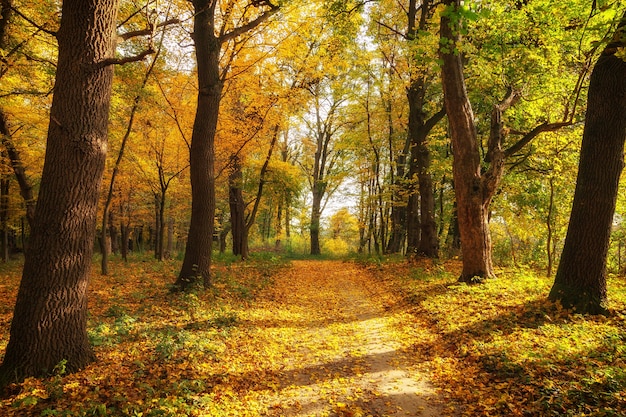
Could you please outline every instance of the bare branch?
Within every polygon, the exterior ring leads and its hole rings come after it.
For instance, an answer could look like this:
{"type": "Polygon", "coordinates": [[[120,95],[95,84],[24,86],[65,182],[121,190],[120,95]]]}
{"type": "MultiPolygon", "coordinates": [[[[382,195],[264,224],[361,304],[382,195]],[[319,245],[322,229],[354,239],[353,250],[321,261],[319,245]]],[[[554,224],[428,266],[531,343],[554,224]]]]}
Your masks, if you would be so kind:
{"type": "Polygon", "coordinates": [[[100,62],[95,65],[96,69],[103,68],[112,65],[121,65],[129,63],[141,61],[150,55],[156,52],[153,47],[149,47],[149,48],[145,50],[137,55],[129,57],[123,58],[112,58],[106,59],[100,62]]]}
{"type": "Polygon", "coordinates": [[[262,1],[259,5],[264,5],[266,4],[270,6],[270,9],[266,11],[255,19],[244,25],[239,27],[235,28],[229,32],[219,36],[218,40],[220,43],[224,43],[245,33],[250,31],[255,28],[275,14],[280,10],[280,7],[274,5],[270,2],[262,1]]]}
{"type": "Polygon", "coordinates": [[[389,30],[400,37],[405,40],[408,40],[408,37],[403,33],[396,29],[391,27],[384,23],[379,21],[376,21],[377,24],[389,30]]]}
{"type": "Polygon", "coordinates": [[[180,19],[176,18],[173,18],[155,25],[151,25],[146,28],[141,30],[131,31],[118,35],[118,43],[123,42],[136,37],[144,36],[153,35],[155,29],[175,24],[181,23],[180,19]]]}
{"type": "Polygon", "coordinates": [[[47,29],[41,25],[35,22],[16,8],[12,6],[11,9],[18,15],[27,22],[39,30],[52,36],[56,37],[58,32],[47,29]]]}

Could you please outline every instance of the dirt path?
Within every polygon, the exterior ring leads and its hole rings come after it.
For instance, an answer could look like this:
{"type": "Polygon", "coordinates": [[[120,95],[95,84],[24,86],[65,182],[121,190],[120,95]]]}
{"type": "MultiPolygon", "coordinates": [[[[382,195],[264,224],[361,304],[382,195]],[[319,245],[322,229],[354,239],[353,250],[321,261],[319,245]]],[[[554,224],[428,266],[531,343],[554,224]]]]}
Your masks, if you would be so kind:
{"type": "Polygon", "coordinates": [[[440,406],[436,402],[433,388],[418,371],[408,369],[406,364],[411,363],[403,352],[401,338],[396,328],[403,321],[387,308],[393,295],[377,287],[365,271],[354,264],[335,261],[296,261],[278,277],[272,291],[262,297],[256,311],[264,320],[255,322],[255,310],[251,311],[249,319],[261,329],[257,337],[266,339],[265,345],[272,345],[271,350],[280,352],[276,359],[280,364],[278,386],[262,394],[262,401],[269,404],[267,416],[438,416],[442,414],[440,406]]]}

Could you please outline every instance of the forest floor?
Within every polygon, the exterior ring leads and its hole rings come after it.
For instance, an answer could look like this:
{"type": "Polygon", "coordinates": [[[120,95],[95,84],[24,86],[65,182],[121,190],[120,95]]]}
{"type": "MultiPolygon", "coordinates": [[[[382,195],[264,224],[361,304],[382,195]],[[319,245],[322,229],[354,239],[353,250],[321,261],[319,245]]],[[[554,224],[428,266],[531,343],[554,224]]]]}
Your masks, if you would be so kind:
{"type": "MultiPolygon", "coordinates": [[[[376,261],[285,260],[274,254],[258,254],[245,263],[226,258],[215,261],[212,289],[173,294],[167,289],[176,275],[179,261],[157,262],[141,255],[126,263],[113,259],[108,276],[100,276],[94,262],[90,291],[88,333],[98,360],[82,371],[67,375],[61,362],[49,378],[31,378],[8,387],[0,401],[0,417],[54,416],[189,417],[254,416],[264,417],[505,416],[626,416],[626,284],[623,277],[609,277],[611,317],[586,317],[562,309],[545,300],[552,281],[527,268],[499,269],[497,279],[470,286],[456,282],[460,265],[458,261],[411,263],[403,259],[376,261]]],[[[19,281],[21,264],[17,261],[0,267],[0,356],[6,346],[11,315],[19,281]]]]}
{"type": "Polygon", "coordinates": [[[276,285],[264,298],[260,307],[265,317],[262,325],[273,339],[284,341],[284,366],[287,371],[281,381],[284,388],[272,396],[273,410],[270,414],[291,416],[310,415],[372,416],[442,416],[442,405],[434,400],[436,396],[427,374],[415,366],[414,355],[409,354],[398,327],[411,325],[391,310],[396,301],[392,293],[374,282],[368,271],[352,263],[337,261],[295,261],[276,280],[276,285]],[[268,318],[266,312],[272,312],[268,318]]]}

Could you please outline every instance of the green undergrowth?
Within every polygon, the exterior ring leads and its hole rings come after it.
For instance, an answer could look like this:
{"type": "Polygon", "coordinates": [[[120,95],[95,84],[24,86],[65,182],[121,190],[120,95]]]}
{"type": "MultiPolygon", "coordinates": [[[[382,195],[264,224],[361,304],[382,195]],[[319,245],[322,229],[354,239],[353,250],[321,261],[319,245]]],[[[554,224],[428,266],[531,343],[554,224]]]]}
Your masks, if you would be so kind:
{"type": "Polygon", "coordinates": [[[407,335],[415,339],[410,350],[432,369],[433,381],[447,398],[457,405],[456,410],[467,416],[626,416],[626,287],[624,277],[612,277],[608,280],[611,317],[578,315],[546,300],[553,281],[529,269],[504,269],[498,272],[498,277],[477,285],[457,284],[459,265],[418,262],[410,265],[394,262],[368,264],[380,280],[389,281],[401,295],[402,307],[409,311],[417,329],[423,329],[419,335],[407,335]]]}

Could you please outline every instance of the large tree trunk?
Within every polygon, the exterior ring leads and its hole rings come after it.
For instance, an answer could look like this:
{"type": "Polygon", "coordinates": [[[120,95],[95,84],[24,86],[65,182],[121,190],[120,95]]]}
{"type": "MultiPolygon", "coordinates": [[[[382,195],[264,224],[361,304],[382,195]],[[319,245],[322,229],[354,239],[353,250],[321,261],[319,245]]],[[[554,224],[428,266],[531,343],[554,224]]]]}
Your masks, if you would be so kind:
{"type": "Polygon", "coordinates": [[[219,65],[219,58],[221,47],[219,40],[215,35],[214,17],[215,3],[208,0],[194,0],[194,31],[193,35],[196,53],[198,83],[199,87],[196,114],[193,127],[190,152],[190,174],[192,194],[192,210],[188,236],[183,264],[176,283],[179,288],[185,288],[188,284],[199,281],[206,287],[210,287],[210,271],[215,209],[215,187],[214,166],[215,162],[214,145],[223,82],[220,78],[219,65]]]}
{"type": "Polygon", "coordinates": [[[559,301],[565,308],[574,308],[578,313],[607,314],[606,260],[620,176],[624,163],[623,151],[626,138],[626,62],[615,56],[617,48],[626,45],[623,39],[626,20],[626,14],[622,20],[614,42],[607,46],[595,65],[590,80],[586,118],[581,148],[578,174],[570,220],[561,258],[549,297],[553,301],[559,301]]]}
{"type": "Polygon", "coordinates": [[[102,61],[112,57],[117,7],[117,0],[64,0],[62,8],[61,24],[57,35],[59,48],[56,83],[51,111],[46,153],[36,213],[11,327],[10,338],[0,373],[0,381],[20,380],[27,376],[50,373],[60,361],[65,360],[68,371],[80,369],[95,359],[86,333],[88,276],[91,264],[99,192],[107,149],[107,130],[113,68],[102,61]]]}
{"type": "MultiPolygon", "coordinates": [[[[450,128],[453,154],[453,171],[463,262],[463,268],[459,281],[471,282],[494,276],[491,253],[492,249],[488,223],[488,203],[484,199],[477,135],[472,108],[467,95],[464,77],[462,60],[460,54],[453,51],[458,40],[458,20],[454,25],[447,13],[441,17],[441,37],[446,48],[440,52],[443,62],[442,77],[445,105],[450,128]]],[[[458,0],[446,0],[446,4],[455,11],[458,6],[458,0]]]]}

